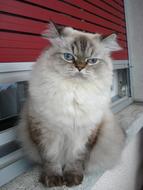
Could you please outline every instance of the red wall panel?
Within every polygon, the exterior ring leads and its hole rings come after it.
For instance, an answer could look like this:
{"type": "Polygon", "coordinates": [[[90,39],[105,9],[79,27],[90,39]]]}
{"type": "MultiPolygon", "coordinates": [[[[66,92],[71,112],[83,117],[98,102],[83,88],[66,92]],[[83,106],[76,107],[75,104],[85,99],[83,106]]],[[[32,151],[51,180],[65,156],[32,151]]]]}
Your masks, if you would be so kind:
{"type": "Polygon", "coordinates": [[[44,0],[0,0],[0,11],[1,9],[0,18],[0,62],[32,61],[35,61],[37,57],[40,53],[42,49],[49,45],[48,40],[42,39],[40,35],[47,25],[49,19],[54,21],[57,24],[74,27],[74,28],[90,32],[95,32],[107,35],[114,32],[118,33],[118,40],[120,44],[124,49],[121,51],[113,54],[114,59],[123,60],[128,58],[127,48],[126,31],[126,27],[124,11],[124,5],[122,0],[50,0],[52,1],[44,0]]]}

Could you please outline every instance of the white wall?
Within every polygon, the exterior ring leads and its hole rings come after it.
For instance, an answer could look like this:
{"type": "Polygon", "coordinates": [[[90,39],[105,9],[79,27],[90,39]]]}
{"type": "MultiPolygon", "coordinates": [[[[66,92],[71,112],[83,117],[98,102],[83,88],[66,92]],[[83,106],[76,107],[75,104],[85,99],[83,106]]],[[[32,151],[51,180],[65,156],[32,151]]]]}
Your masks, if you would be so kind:
{"type": "Polygon", "coordinates": [[[143,101],[143,0],[124,0],[125,4],[127,20],[128,34],[129,52],[129,54],[130,62],[133,67],[131,70],[132,70],[132,76],[133,98],[138,101],[143,101]]]}

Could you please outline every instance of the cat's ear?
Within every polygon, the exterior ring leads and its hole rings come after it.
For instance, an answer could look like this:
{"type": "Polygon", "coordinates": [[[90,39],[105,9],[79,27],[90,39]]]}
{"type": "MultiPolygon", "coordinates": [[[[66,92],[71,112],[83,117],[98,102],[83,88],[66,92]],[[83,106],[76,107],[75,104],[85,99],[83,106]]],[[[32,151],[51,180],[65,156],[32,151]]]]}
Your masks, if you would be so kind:
{"type": "Polygon", "coordinates": [[[60,27],[55,25],[51,20],[48,25],[48,29],[43,32],[42,35],[43,37],[47,39],[54,45],[58,45],[58,46],[62,44],[63,43],[62,36],[62,32],[64,28],[65,27],[60,27]]]}
{"type": "Polygon", "coordinates": [[[101,39],[102,44],[103,43],[105,50],[107,50],[107,52],[118,51],[118,50],[122,50],[122,49],[119,45],[117,41],[117,35],[116,34],[112,34],[108,36],[101,39]]]}

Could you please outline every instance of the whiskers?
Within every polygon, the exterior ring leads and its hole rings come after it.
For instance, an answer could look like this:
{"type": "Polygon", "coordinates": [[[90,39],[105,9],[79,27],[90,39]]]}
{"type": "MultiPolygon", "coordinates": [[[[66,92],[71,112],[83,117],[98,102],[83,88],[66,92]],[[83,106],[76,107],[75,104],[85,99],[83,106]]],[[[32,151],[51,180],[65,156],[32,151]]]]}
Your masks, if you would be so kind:
{"type": "MultiPolygon", "coordinates": [[[[67,70],[66,68],[65,75],[68,75],[68,77],[83,79],[86,80],[84,79],[89,79],[93,77],[93,72],[85,68],[79,72],[78,69],[74,68],[68,68],[67,70]]],[[[94,76],[94,80],[96,77],[97,76],[94,76]]]]}

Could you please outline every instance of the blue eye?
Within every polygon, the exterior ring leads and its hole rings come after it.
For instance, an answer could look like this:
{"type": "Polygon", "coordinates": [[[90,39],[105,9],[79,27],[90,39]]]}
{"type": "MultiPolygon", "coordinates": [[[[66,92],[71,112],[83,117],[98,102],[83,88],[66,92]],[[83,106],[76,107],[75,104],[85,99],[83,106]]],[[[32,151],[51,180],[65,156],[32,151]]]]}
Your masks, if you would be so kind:
{"type": "Polygon", "coordinates": [[[73,60],[75,59],[73,55],[69,53],[64,53],[64,59],[69,62],[75,61],[73,60]]]}
{"type": "Polygon", "coordinates": [[[98,60],[97,58],[89,58],[91,59],[87,59],[87,63],[91,64],[95,64],[98,60]]]}

